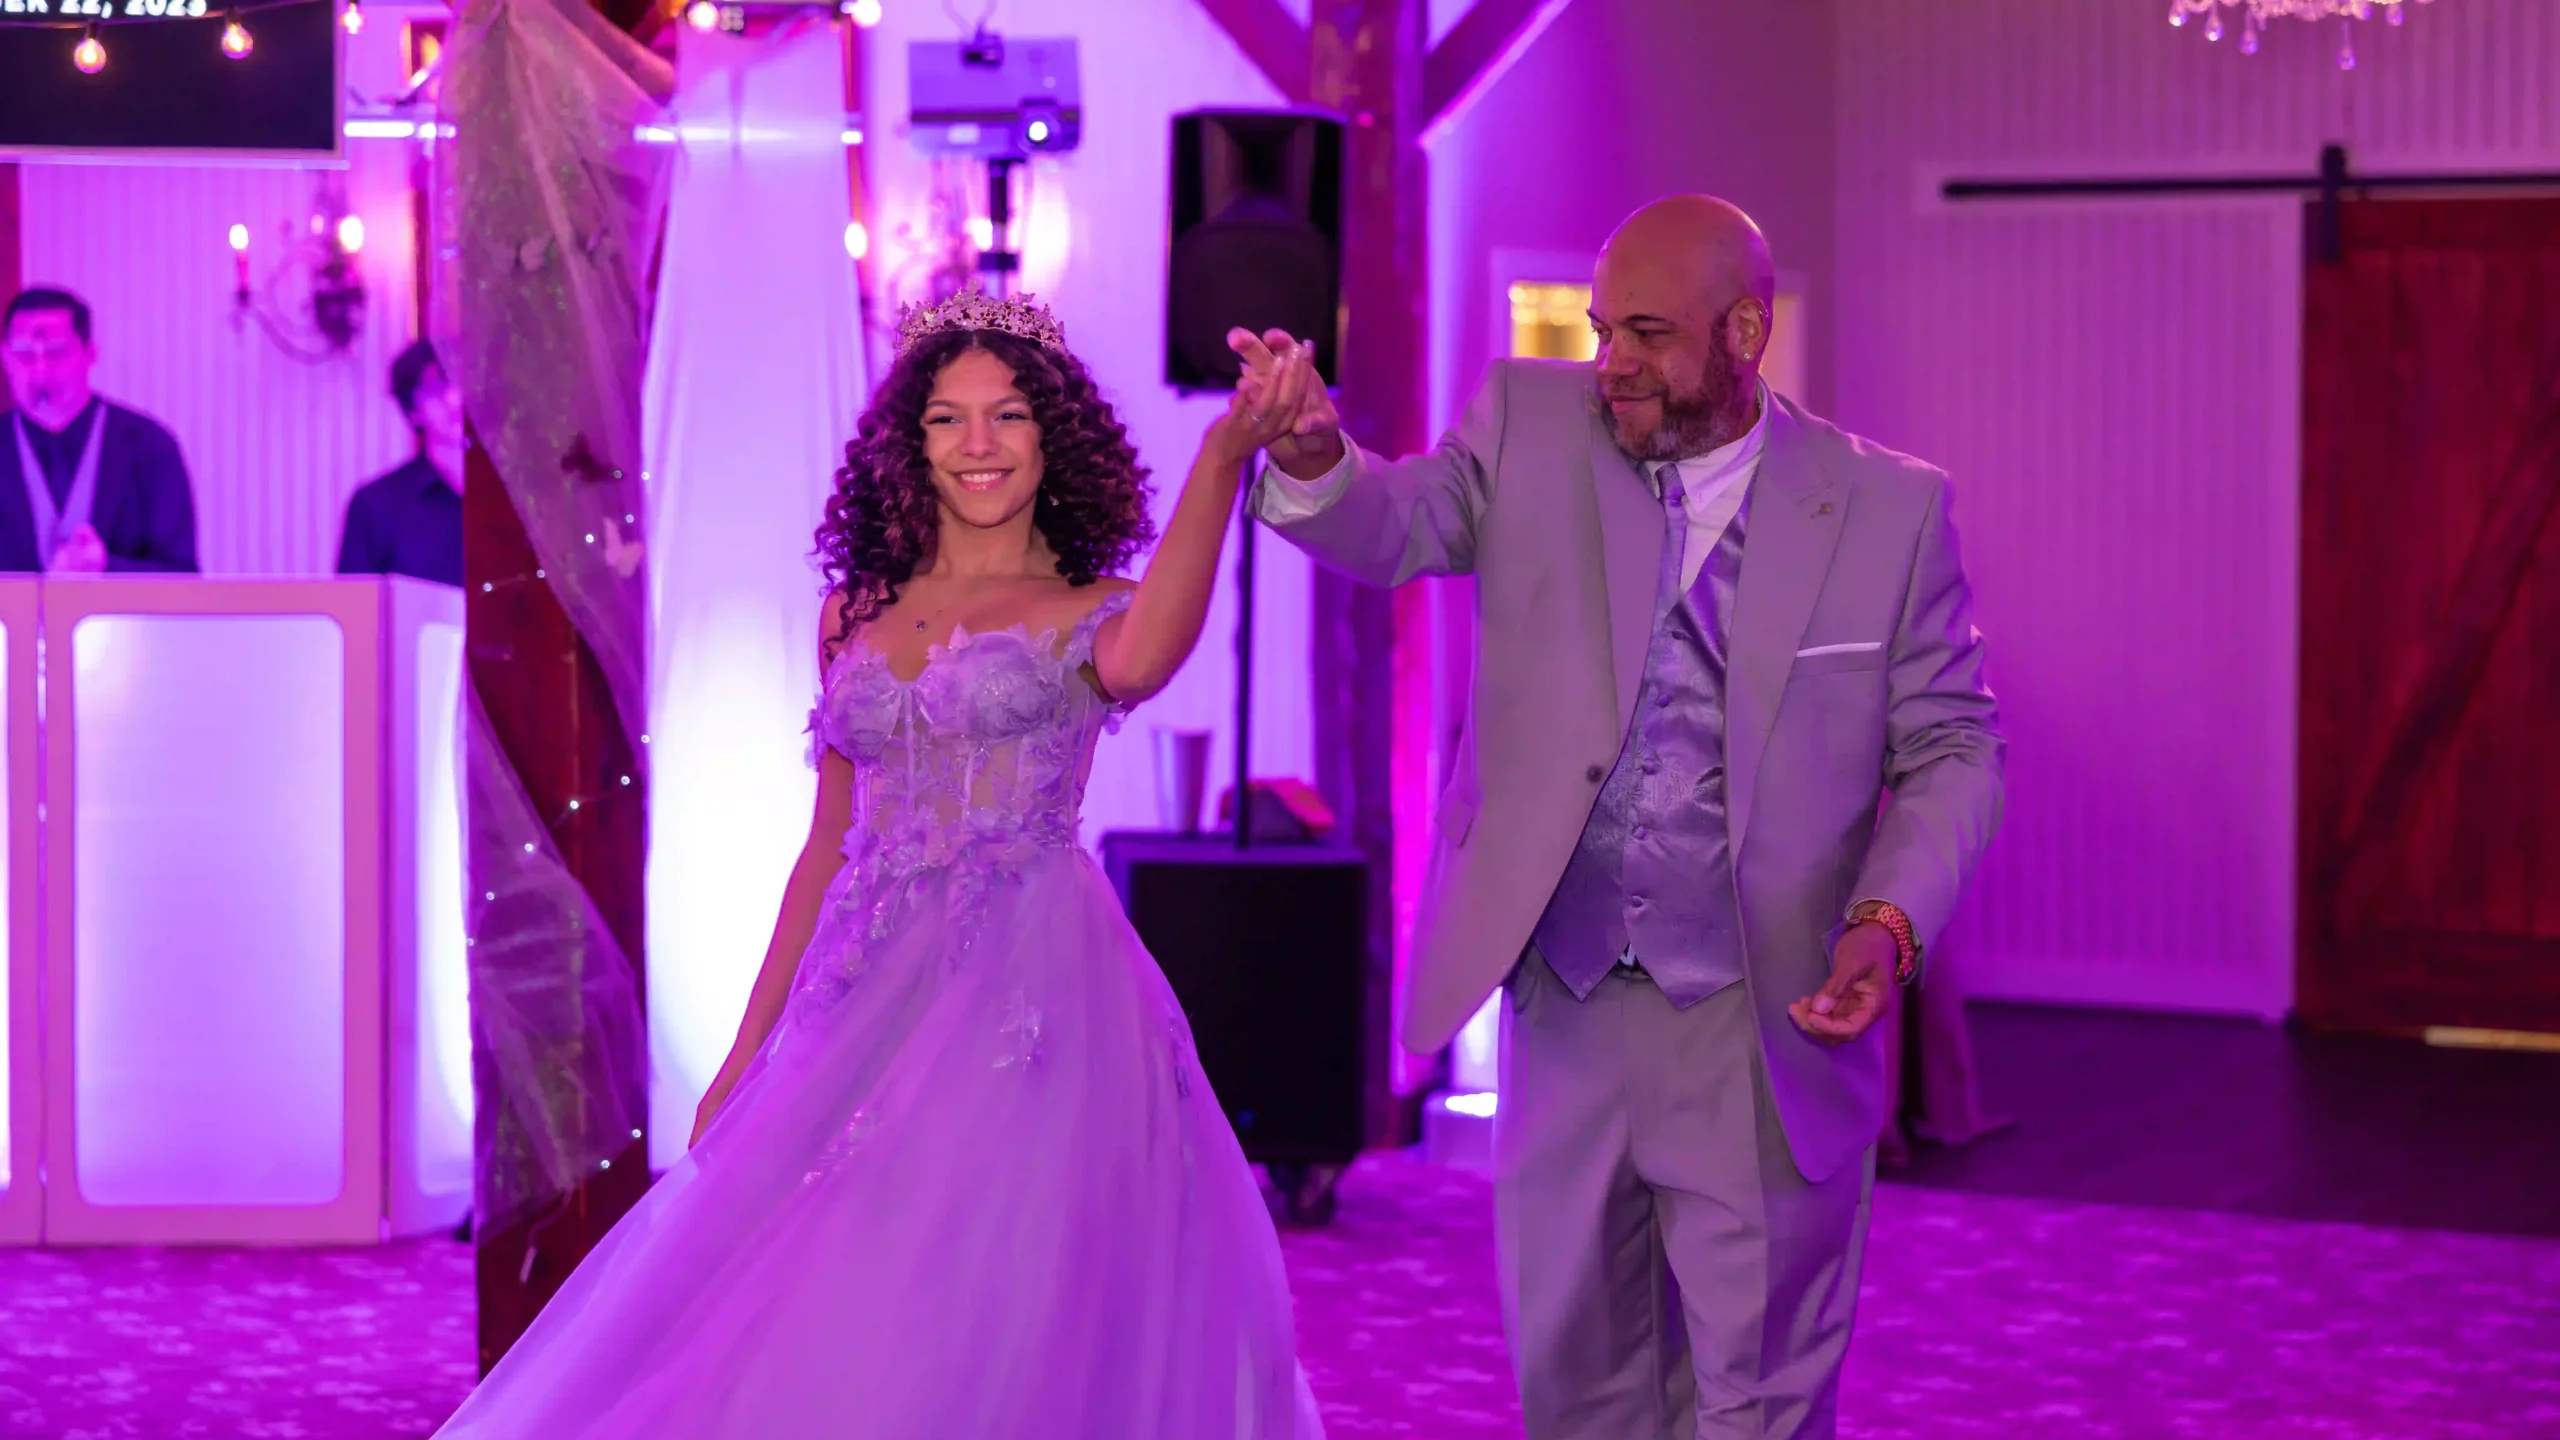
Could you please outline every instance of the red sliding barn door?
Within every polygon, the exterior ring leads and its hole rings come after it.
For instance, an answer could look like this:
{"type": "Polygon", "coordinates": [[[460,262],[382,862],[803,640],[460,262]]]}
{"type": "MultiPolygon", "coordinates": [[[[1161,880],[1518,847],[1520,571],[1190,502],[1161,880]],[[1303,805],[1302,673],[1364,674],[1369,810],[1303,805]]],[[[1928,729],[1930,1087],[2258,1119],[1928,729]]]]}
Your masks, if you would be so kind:
{"type": "Polygon", "coordinates": [[[2308,267],[2306,295],[2301,696],[2299,1011],[2314,1026],[2374,1031],[2453,1026],[2560,1033],[2560,198],[2348,202],[2342,208],[2342,260],[2308,267]]]}

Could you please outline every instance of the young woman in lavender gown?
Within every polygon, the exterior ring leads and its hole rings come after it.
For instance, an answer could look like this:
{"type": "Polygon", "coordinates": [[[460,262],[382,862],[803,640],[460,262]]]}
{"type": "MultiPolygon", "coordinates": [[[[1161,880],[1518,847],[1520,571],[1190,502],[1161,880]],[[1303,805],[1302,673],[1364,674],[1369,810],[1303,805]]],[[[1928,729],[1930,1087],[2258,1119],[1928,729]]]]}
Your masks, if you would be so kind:
{"type": "Polygon", "coordinates": [[[1276,1237],[1251,1173],[1196,1061],[1186,1021],[1077,836],[1079,803],[1098,733],[1169,680],[1197,642],[1244,463],[1291,424],[1312,369],[1302,352],[1247,389],[1211,427],[1142,581],[1113,578],[1151,536],[1145,474],[1120,424],[1044,307],[970,293],[904,319],[895,364],[862,420],[818,537],[830,581],[813,746],[820,776],[816,813],[732,1053],[702,1100],[692,1150],[607,1237],[441,1433],[451,1437],[898,1437],[1299,1440],[1322,1432],[1295,1354],[1291,1306],[1276,1237]]]}

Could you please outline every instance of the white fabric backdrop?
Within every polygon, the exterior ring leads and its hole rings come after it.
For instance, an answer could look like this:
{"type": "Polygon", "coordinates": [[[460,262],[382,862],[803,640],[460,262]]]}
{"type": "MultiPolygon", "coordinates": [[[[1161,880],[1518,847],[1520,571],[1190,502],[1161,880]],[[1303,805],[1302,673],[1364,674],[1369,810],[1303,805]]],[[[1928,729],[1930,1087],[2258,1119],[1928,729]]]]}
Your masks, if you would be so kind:
{"type": "Polygon", "coordinates": [[[653,766],[647,977],[652,1053],[651,1163],[663,1167],[683,1152],[697,1100],[731,1042],[809,818],[815,788],[802,734],[816,686],[820,580],[808,558],[834,470],[867,393],[852,262],[843,244],[848,210],[841,48],[832,28],[820,17],[754,41],[716,32],[683,35],[676,115],[683,157],[674,186],[646,394],[655,620],[650,738],[653,766]]]}
{"type": "MultiPolygon", "coordinates": [[[[1224,396],[1183,396],[1162,382],[1171,117],[1194,107],[1275,107],[1282,100],[1196,0],[1005,0],[994,20],[1007,37],[1074,35],[1079,40],[1084,115],[1082,147],[1070,155],[1037,159],[1016,194],[1025,255],[1024,288],[1055,308],[1070,342],[1113,403],[1155,479],[1158,523],[1168,520],[1203,433],[1224,405],[1224,396]]],[[[940,5],[898,2],[863,39],[874,267],[887,292],[874,299],[883,316],[924,292],[938,183],[977,215],[984,214],[983,171],[934,166],[906,140],[908,44],[955,41],[961,33],[940,5]]],[[[1211,804],[1232,776],[1236,546],[1231,532],[1200,644],[1172,683],[1098,747],[1084,805],[1085,839],[1119,828],[1152,829],[1159,820],[1149,746],[1156,727],[1212,731],[1211,804]]],[[[1314,777],[1309,623],[1310,561],[1266,534],[1257,549],[1253,769],[1257,777],[1314,777]]]]}

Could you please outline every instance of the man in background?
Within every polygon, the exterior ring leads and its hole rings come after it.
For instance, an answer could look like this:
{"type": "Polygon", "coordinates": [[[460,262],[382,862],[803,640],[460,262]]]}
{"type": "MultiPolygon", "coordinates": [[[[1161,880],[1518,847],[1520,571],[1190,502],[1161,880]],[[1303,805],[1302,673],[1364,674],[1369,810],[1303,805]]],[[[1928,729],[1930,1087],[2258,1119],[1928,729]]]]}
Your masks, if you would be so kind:
{"type": "Polygon", "coordinates": [[[464,482],[464,424],[460,400],[427,340],[419,340],[403,351],[391,367],[391,393],[412,427],[418,448],[412,460],[361,487],[349,501],[337,569],[339,574],[398,574],[459,587],[463,579],[461,490],[464,482]]]}
{"type": "Polygon", "coordinates": [[[107,572],[194,572],[199,570],[190,479],[174,437],[154,419],[96,395],[90,380],[97,360],[88,305],[64,289],[30,288],[14,296],[0,315],[0,358],[16,408],[0,424],[0,571],[70,574],[107,572]]]}

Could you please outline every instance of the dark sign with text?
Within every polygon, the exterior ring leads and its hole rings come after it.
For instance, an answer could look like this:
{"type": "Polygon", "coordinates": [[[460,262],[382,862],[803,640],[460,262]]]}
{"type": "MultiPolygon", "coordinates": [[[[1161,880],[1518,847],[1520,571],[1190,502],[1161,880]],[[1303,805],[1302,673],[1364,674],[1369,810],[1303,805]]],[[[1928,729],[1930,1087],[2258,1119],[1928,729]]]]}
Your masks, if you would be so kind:
{"type": "Polygon", "coordinates": [[[340,33],[334,0],[235,6],[197,0],[0,0],[0,156],[336,157],[341,151],[340,33]]]}

